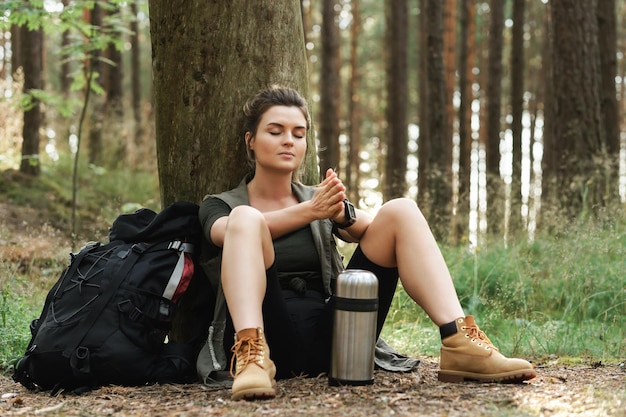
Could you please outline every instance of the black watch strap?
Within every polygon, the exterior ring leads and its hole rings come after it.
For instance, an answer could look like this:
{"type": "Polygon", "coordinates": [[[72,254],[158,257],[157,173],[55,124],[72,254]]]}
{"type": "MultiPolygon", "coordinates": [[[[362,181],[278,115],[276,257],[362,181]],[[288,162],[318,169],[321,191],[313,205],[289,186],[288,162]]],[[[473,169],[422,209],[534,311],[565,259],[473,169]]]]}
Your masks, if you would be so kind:
{"type": "Polygon", "coordinates": [[[345,199],[344,202],[344,212],[346,219],[346,223],[339,223],[333,222],[336,227],[342,229],[349,227],[356,222],[356,214],[355,209],[353,205],[349,200],[345,199]]]}

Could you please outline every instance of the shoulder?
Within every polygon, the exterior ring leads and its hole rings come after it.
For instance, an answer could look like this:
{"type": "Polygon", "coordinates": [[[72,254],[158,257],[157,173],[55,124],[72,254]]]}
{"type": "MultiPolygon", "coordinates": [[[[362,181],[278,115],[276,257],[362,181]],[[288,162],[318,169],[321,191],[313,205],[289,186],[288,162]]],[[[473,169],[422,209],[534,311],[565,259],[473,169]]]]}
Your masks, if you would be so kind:
{"type": "Polygon", "coordinates": [[[210,194],[205,196],[203,200],[203,204],[207,201],[216,200],[220,200],[225,203],[231,208],[241,205],[249,204],[249,200],[246,186],[247,182],[245,178],[239,183],[238,186],[230,190],[221,193],[215,194],[210,194]]]}

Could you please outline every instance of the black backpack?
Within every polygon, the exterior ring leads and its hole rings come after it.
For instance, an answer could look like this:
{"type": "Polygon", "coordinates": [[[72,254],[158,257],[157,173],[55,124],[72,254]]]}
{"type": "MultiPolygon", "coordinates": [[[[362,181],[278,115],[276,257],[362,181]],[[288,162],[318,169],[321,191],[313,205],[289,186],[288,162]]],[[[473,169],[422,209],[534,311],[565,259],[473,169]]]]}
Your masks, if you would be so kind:
{"type": "Polygon", "coordinates": [[[201,269],[194,267],[195,258],[194,249],[199,252],[202,231],[198,218],[198,206],[192,203],[176,202],[158,214],[145,208],[130,214],[119,215],[110,228],[109,244],[90,242],[76,254],[71,254],[70,263],[48,294],[40,317],[31,323],[32,338],[24,356],[16,361],[13,379],[31,390],[37,388],[52,391],[86,389],[109,384],[128,385],[140,385],[148,383],[187,382],[195,378],[195,346],[167,340],[178,305],[192,278],[197,279],[201,269]]]}

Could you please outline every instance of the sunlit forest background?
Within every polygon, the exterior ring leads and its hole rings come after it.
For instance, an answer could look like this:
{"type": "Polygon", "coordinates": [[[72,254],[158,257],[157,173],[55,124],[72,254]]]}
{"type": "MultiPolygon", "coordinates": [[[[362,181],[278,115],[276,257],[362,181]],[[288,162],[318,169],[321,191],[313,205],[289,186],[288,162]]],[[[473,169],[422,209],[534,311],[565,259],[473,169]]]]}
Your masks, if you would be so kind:
{"type": "MultiPolygon", "coordinates": [[[[624,339],[626,248],[625,210],[626,198],[626,0],[525,0],[300,0],[302,39],[306,52],[309,92],[319,168],[336,167],[350,191],[351,201],[374,212],[384,201],[403,195],[417,200],[444,250],[466,310],[528,330],[510,339],[508,332],[500,338],[512,351],[624,357],[624,339]]],[[[4,0],[0,8],[0,191],[6,200],[37,207],[37,195],[56,202],[54,226],[73,236],[101,238],[116,214],[143,206],[158,209],[162,204],[158,157],[150,6],[158,1],[4,0]]],[[[426,318],[406,310],[407,298],[397,297],[393,320],[399,325],[388,332],[420,328],[426,318]]],[[[435,333],[409,349],[434,349],[435,333]]],[[[255,1],[242,1],[231,7],[255,8],[255,1]]]]}

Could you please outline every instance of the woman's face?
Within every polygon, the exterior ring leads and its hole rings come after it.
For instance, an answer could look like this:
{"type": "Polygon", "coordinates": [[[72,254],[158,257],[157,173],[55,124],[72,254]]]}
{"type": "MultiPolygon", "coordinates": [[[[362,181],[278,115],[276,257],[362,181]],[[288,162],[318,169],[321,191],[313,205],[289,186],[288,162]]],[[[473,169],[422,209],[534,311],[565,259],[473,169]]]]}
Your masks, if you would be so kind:
{"type": "Polygon", "coordinates": [[[297,170],[305,155],[307,147],[306,134],[306,118],[298,107],[284,106],[272,106],[261,117],[255,136],[248,132],[245,137],[248,146],[254,153],[257,171],[260,168],[272,170],[279,170],[287,172],[293,172],[297,170]]]}

